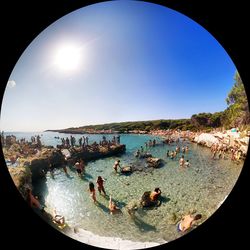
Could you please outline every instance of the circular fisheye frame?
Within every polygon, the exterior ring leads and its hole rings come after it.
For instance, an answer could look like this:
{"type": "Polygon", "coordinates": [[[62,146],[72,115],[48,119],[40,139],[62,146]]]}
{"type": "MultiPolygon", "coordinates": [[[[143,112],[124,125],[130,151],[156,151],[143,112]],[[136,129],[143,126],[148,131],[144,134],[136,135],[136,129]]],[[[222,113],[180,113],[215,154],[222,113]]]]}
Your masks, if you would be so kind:
{"type": "Polygon", "coordinates": [[[44,30],[26,49],[13,70],[5,89],[1,113],[1,142],[6,165],[18,190],[34,211],[53,227],[71,238],[90,245],[110,249],[142,249],[161,245],[177,239],[190,232],[203,223],[219,208],[233,188],[241,172],[247,152],[249,140],[249,114],[247,98],[242,80],[233,62],[218,42],[202,27],[184,15],[160,5],[137,1],[111,1],[91,5],[77,10],[63,17],[44,30]]]}

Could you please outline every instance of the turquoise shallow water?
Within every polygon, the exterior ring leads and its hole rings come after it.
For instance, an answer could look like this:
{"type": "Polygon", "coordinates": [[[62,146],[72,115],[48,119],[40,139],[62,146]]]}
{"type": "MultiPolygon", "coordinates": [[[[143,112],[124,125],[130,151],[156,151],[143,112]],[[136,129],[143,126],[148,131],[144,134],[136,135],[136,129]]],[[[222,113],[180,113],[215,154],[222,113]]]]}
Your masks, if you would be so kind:
{"type": "MultiPolygon", "coordinates": [[[[73,168],[68,169],[70,177],[67,177],[61,169],[56,170],[54,179],[48,174],[45,182],[36,183],[34,192],[43,198],[48,210],[57,209],[58,213],[64,215],[68,224],[73,227],[79,227],[102,236],[120,237],[124,239],[139,241],[150,241],[159,242],[163,239],[169,241],[173,240],[181,236],[176,230],[176,226],[172,219],[174,215],[178,217],[195,210],[203,215],[201,222],[203,222],[216,211],[219,205],[230,192],[238,178],[243,164],[237,165],[228,160],[212,160],[210,150],[195,144],[183,141],[181,145],[188,145],[190,150],[185,155],[185,159],[189,159],[191,167],[181,170],[178,165],[178,160],[172,160],[166,157],[166,150],[175,149],[176,144],[168,145],[160,145],[150,148],[149,152],[155,157],[163,159],[164,163],[162,167],[144,172],[135,172],[128,176],[115,174],[112,167],[117,157],[112,157],[89,162],[86,167],[86,174],[84,178],[80,179],[73,168]],[[136,213],[136,219],[131,219],[124,206],[134,200],[139,200],[143,193],[154,189],[156,186],[161,188],[164,201],[161,206],[153,209],[139,209],[136,213]],[[98,174],[105,178],[105,187],[107,194],[111,194],[122,210],[122,214],[110,215],[108,209],[108,199],[97,193],[98,206],[94,204],[88,194],[88,181],[95,182],[98,174]]],[[[126,144],[127,152],[119,157],[122,166],[131,163],[144,164],[144,162],[136,159],[133,154],[139,147],[144,145],[147,140],[156,138],[159,142],[159,138],[146,135],[121,135],[121,143],[126,144]]],[[[65,137],[70,135],[46,132],[42,135],[42,142],[48,145],[60,144],[60,140],[55,140],[55,136],[65,137]]],[[[102,135],[89,135],[90,142],[99,141],[102,135]]],[[[19,136],[29,138],[32,134],[26,133],[19,136]]]]}

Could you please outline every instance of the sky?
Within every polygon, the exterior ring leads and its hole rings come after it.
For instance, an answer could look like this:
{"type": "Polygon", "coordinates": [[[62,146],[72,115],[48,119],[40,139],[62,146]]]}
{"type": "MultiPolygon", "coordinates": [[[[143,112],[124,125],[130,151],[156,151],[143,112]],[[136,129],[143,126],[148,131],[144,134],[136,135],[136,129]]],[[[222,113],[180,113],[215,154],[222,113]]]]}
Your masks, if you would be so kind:
{"type": "Polygon", "coordinates": [[[215,112],[222,111],[227,107],[225,99],[233,85],[236,68],[232,61],[226,52],[213,36],[198,24],[186,16],[173,10],[156,4],[137,1],[111,1],[91,5],[80,9],[69,14],[56,21],[36,37],[27,48],[19,59],[11,74],[4,93],[1,110],[0,130],[5,131],[43,131],[49,129],[59,129],[94,124],[128,121],[140,121],[162,119],[172,119],[189,118],[194,114],[205,112],[215,112]]]}

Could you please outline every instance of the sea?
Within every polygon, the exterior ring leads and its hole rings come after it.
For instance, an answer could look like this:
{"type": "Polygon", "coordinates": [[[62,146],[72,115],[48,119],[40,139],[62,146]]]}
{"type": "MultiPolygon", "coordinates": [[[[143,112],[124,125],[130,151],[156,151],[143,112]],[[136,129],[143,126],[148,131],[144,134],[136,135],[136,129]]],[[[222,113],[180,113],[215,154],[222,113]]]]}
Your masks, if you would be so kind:
{"type": "MultiPolygon", "coordinates": [[[[54,178],[48,172],[46,178],[34,183],[34,193],[46,207],[46,212],[56,209],[58,213],[64,216],[68,225],[72,227],[87,230],[99,236],[116,237],[131,241],[152,242],[172,241],[182,236],[176,229],[176,224],[183,215],[191,213],[200,213],[202,217],[198,224],[203,224],[215,211],[221,207],[224,201],[230,193],[238,179],[244,163],[238,164],[231,162],[230,158],[222,159],[212,159],[210,149],[182,139],[177,145],[189,147],[189,152],[178,155],[176,160],[169,159],[166,153],[176,148],[177,143],[167,145],[162,143],[163,138],[150,135],[126,134],[120,134],[120,143],[126,145],[126,150],[124,154],[88,162],[86,166],[84,178],[79,178],[73,166],[68,166],[68,177],[62,169],[55,169],[54,178]],[[133,218],[128,213],[126,207],[130,204],[138,204],[144,192],[154,190],[158,186],[162,192],[162,202],[160,206],[151,208],[144,208],[138,207],[133,218]],[[154,157],[162,159],[162,165],[158,168],[146,168],[145,160],[136,158],[134,153],[142,147],[154,157]],[[92,200],[88,191],[89,182],[96,184],[97,176],[102,176],[105,180],[104,186],[108,196],[100,195],[96,189],[97,205],[92,200]],[[142,171],[136,171],[129,175],[116,174],[113,168],[114,162],[120,158],[121,167],[134,164],[142,166],[142,171]],[[108,205],[110,195],[121,209],[121,213],[110,215],[108,205]],[[181,168],[178,161],[182,154],[185,160],[189,160],[190,164],[189,168],[181,168]],[[157,142],[155,147],[146,148],[145,143],[154,138],[157,142]]],[[[31,136],[40,135],[42,144],[56,147],[56,145],[61,144],[61,139],[71,135],[54,132],[38,132],[34,133],[12,132],[4,135],[13,134],[19,139],[24,138],[30,140],[31,136]]],[[[104,135],[110,141],[115,135],[89,134],[83,135],[74,135],[78,144],[78,139],[83,136],[88,136],[90,145],[95,140],[98,144],[104,135]]]]}

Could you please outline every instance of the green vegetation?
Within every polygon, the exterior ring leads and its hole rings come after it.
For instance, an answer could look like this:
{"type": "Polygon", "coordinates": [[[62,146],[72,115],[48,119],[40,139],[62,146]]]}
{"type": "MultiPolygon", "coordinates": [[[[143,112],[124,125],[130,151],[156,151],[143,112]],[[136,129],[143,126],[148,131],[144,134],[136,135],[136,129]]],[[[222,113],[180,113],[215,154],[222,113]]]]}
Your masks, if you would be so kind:
{"type": "Polygon", "coordinates": [[[94,132],[103,130],[107,131],[108,130],[116,131],[120,133],[126,133],[129,131],[137,130],[149,132],[150,130],[161,129],[174,129],[189,130],[194,131],[201,130],[210,131],[211,129],[218,128],[222,127],[226,129],[229,129],[233,127],[238,127],[241,129],[250,129],[249,125],[250,119],[249,108],[246,93],[240,76],[238,72],[236,72],[234,80],[235,80],[233,87],[228,95],[226,99],[228,106],[226,110],[221,112],[209,113],[203,113],[195,114],[189,119],[167,120],[159,120],[143,121],[129,122],[111,123],[107,124],[95,125],[84,126],[76,128],[70,128],[62,130],[52,130],[55,131],[70,133],[77,133],[94,132]]]}
{"type": "MultiPolygon", "coordinates": [[[[92,131],[109,130],[116,131],[120,133],[126,133],[129,131],[137,130],[149,132],[150,130],[157,129],[166,129],[170,128],[173,129],[178,128],[182,129],[182,127],[189,123],[189,119],[181,119],[179,120],[163,120],[141,121],[129,122],[113,123],[97,125],[91,125],[75,128],[70,128],[62,130],[59,131],[62,132],[68,132],[70,131],[74,133],[83,133],[87,131],[92,131]]],[[[58,131],[60,130],[55,130],[58,131]]]]}
{"type": "Polygon", "coordinates": [[[235,80],[234,86],[233,87],[227,97],[226,101],[228,105],[228,107],[224,112],[223,116],[222,117],[222,122],[224,126],[229,127],[249,127],[250,118],[248,102],[246,94],[243,83],[240,76],[238,72],[236,72],[234,80],[235,80]]]}

